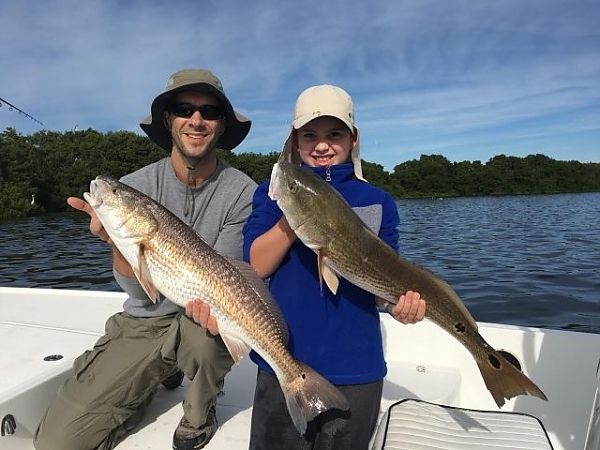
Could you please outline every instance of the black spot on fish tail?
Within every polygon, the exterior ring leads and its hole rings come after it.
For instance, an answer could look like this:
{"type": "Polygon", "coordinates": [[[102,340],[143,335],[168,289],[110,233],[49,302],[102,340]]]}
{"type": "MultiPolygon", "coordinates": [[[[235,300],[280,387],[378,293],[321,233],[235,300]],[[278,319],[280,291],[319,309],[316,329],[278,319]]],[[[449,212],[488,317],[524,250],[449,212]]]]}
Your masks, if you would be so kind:
{"type": "Polygon", "coordinates": [[[502,365],[501,361],[493,354],[489,353],[488,356],[489,363],[496,369],[500,369],[502,365]]]}
{"type": "Polygon", "coordinates": [[[334,386],[310,367],[300,362],[302,369],[294,379],[281,385],[291,419],[299,433],[304,435],[308,423],[320,414],[328,410],[333,409],[348,410],[350,406],[345,396],[334,386]]]}
{"type": "Polygon", "coordinates": [[[458,322],[454,324],[455,333],[462,334],[466,333],[467,329],[466,325],[462,322],[458,322]]]}

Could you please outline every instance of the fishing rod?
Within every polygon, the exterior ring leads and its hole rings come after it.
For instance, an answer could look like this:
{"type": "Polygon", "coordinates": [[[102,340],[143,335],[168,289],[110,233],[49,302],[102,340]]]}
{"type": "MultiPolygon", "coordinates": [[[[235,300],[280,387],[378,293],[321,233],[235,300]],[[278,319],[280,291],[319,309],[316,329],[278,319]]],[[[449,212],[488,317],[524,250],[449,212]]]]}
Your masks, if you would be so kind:
{"type": "Polygon", "coordinates": [[[0,107],[1,107],[3,103],[4,103],[9,106],[9,111],[13,111],[14,110],[18,111],[19,113],[43,126],[43,125],[44,124],[34,117],[17,107],[6,100],[2,98],[0,98],[0,107]]]}

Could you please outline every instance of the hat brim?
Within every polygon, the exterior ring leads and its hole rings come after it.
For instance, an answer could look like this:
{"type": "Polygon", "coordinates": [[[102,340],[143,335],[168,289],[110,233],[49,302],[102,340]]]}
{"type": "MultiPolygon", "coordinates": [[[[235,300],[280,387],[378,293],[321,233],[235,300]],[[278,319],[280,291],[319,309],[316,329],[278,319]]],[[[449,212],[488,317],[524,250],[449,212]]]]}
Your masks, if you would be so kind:
{"type": "Polygon", "coordinates": [[[319,115],[311,114],[306,114],[298,117],[292,122],[292,127],[297,130],[301,128],[313,120],[320,117],[331,117],[335,118],[339,120],[343,123],[353,132],[357,129],[354,124],[347,118],[340,114],[336,111],[330,111],[324,110],[319,112],[319,115]]]}
{"type": "Polygon", "coordinates": [[[178,93],[185,91],[193,91],[205,93],[214,96],[219,102],[225,110],[225,117],[226,123],[224,132],[219,138],[217,142],[217,147],[226,150],[231,150],[238,146],[244,139],[247,135],[251,126],[251,121],[241,114],[235,111],[229,101],[223,94],[223,93],[208,83],[196,83],[183,86],[167,91],[156,97],[151,106],[151,115],[145,118],[140,124],[141,129],[158,145],[168,151],[172,150],[172,140],[170,135],[164,124],[163,115],[164,110],[178,93]]]}

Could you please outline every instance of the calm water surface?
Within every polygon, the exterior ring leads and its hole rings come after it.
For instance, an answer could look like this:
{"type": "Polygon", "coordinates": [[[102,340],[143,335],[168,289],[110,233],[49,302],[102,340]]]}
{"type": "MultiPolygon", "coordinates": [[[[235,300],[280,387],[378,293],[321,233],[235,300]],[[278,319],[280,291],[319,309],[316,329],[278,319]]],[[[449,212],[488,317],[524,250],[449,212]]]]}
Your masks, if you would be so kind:
{"type": "MultiPolygon", "coordinates": [[[[406,259],[428,268],[446,280],[459,294],[475,318],[483,321],[600,333],[600,193],[541,196],[489,197],[447,199],[401,200],[397,202],[401,217],[400,238],[401,253],[406,259]]],[[[111,259],[107,245],[89,233],[87,216],[81,212],[0,222],[0,286],[112,290],[120,290],[112,278],[111,259]]]]}

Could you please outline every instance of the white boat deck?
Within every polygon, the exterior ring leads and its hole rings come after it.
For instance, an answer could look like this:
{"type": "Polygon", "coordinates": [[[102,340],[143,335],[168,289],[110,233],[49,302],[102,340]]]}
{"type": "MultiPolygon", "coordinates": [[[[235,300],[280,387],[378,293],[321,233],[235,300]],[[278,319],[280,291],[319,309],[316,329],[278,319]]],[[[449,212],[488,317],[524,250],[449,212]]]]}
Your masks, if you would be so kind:
{"type": "MultiPolygon", "coordinates": [[[[0,289],[0,419],[11,413],[17,422],[16,433],[0,437],[0,449],[5,450],[33,450],[32,436],[46,407],[69,370],[74,358],[90,347],[103,332],[104,322],[110,314],[121,309],[123,294],[100,292],[7,288],[0,289]],[[45,356],[62,355],[62,359],[44,361],[45,356]]],[[[600,359],[600,335],[543,330],[480,323],[480,333],[496,348],[508,350],[518,358],[528,376],[542,388],[549,398],[548,403],[525,395],[509,401],[501,410],[529,413],[542,421],[556,450],[584,450],[594,409],[598,412],[598,366],[600,359]]],[[[460,344],[435,325],[427,321],[411,326],[402,326],[383,316],[382,321],[388,367],[381,409],[382,413],[393,403],[403,398],[415,398],[442,404],[474,409],[497,411],[495,403],[485,388],[473,359],[460,344]]],[[[217,412],[220,429],[206,449],[247,449],[256,366],[246,357],[226,378],[224,392],[218,399],[217,412]]],[[[170,448],[173,431],[182,415],[181,401],[185,392],[185,386],[170,391],[161,387],[142,424],[116,448],[121,450],[170,448]]]]}

